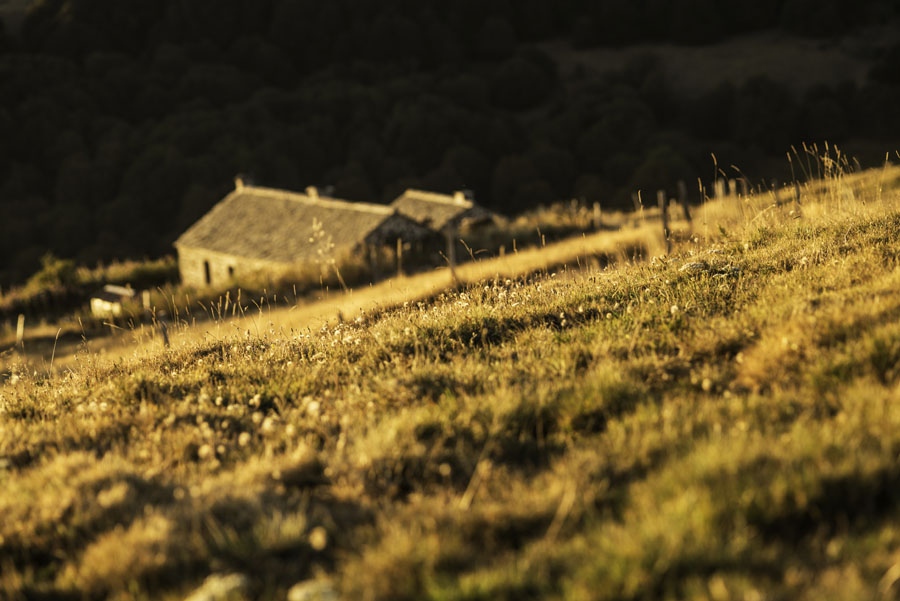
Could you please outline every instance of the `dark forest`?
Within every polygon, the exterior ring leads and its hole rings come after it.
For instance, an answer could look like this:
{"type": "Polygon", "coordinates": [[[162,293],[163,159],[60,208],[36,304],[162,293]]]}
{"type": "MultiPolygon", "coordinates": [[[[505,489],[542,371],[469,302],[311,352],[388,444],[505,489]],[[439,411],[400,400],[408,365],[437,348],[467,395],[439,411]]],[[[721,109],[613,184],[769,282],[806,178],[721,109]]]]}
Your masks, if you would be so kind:
{"type": "Polygon", "coordinates": [[[896,149],[900,134],[900,43],[866,56],[872,65],[863,83],[850,80],[797,92],[765,76],[724,83],[691,97],[669,90],[666,74],[651,57],[629,61],[600,78],[563,70],[546,42],[562,43],[575,50],[652,43],[700,46],[761,30],[823,40],[899,18],[896,2],[889,0],[507,0],[290,0],[46,0],[31,7],[21,23],[0,30],[0,286],[20,282],[37,269],[46,251],[84,263],[169,254],[173,239],[230,190],[235,174],[245,174],[261,185],[299,189],[311,184],[333,185],[337,197],[386,203],[410,186],[443,191],[470,189],[481,203],[510,215],[552,201],[575,198],[612,207],[630,207],[632,190],[661,188],[714,175],[711,153],[760,180],[785,176],[769,167],[800,142],[868,143],[896,149]]]}

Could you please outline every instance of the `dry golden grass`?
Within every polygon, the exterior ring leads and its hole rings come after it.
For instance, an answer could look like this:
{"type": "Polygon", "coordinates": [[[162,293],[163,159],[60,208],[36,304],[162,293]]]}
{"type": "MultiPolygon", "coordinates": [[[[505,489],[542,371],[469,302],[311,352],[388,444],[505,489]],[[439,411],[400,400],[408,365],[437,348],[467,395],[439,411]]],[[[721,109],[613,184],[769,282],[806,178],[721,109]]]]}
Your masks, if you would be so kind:
{"type": "Polygon", "coordinates": [[[0,597],[12,599],[177,599],[218,586],[234,599],[280,599],[311,590],[348,599],[894,599],[900,584],[900,462],[900,291],[900,217],[896,179],[870,174],[853,183],[856,202],[841,204],[819,191],[796,207],[736,206],[709,207],[711,236],[684,237],[670,257],[520,276],[541,266],[641,245],[641,230],[622,233],[618,243],[583,240],[532,255],[525,253],[459,270],[468,283],[446,291],[447,273],[385,287],[385,296],[354,295],[319,313],[274,312],[209,331],[184,329],[171,348],[111,361],[83,353],[80,369],[52,376],[17,370],[0,389],[0,597]],[[341,308],[344,322],[329,321],[341,308]]]}

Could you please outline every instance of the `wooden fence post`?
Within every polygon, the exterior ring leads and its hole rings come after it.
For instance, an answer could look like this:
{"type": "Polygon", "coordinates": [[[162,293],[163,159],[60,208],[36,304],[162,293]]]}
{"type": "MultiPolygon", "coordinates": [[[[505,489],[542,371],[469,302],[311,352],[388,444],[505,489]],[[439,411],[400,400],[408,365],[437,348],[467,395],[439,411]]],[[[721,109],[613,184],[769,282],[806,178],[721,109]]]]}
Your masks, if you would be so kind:
{"type": "Polygon", "coordinates": [[[167,324],[163,321],[159,321],[159,327],[161,335],[162,335],[165,348],[170,348],[170,340],[169,340],[167,324]]]}
{"type": "Polygon", "coordinates": [[[16,345],[24,347],[24,338],[25,314],[19,314],[17,322],[16,335],[16,345]]]}
{"type": "Polygon", "coordinates": [[[715,184],[715,197],[720,200],[726,196],[726,183],[724,180],[716,179],[715,184]]]}
{"type": "Polygon", "coordinates": [[[397,257],[397,273],[398,277],[403,275],[403,267],[402,263],[403,257],[403,245],[402,238],[397,238],[397,252],[396,250],[397,257]]]}
{"type": "Polygon", "coordinates": [[[455,268],[456,266],[456,245],[455,247],[456,229],[454,224],[449,224],[447,231],[448,257],[450,268],[451,278],[456,283],[457,279],[455,268]]]}
{"type": "Polygon", "coordinates": [[[369,244],[367,247],[370,260],[371,277],[372,281],[378,281],[380,277],[380,270],[378,254],[378,247],[373,244],[369,244]]]}
{"type": "Polygon", "coordinates": [[[657,195],[658,204],[661,214],[663,233],[666,245],[666,253],[667,255],[671,253],[671,245],[668,215],[668,197],[665,190],[658,190],[657,195]]]}
{"type": "Polygon", "coordinates": [[[593,202],[593,227],[595,231],[600,230],[601,226],[601,206],[599,202],[593,202]]]}
{"type": "Polygon", "coordinates": [[[692,225],[692,217],[690,209],[688,205],[688,191],[686,183],[682,180],[678,181],[679,201],[685,218],[689,225],[692,225]]]}

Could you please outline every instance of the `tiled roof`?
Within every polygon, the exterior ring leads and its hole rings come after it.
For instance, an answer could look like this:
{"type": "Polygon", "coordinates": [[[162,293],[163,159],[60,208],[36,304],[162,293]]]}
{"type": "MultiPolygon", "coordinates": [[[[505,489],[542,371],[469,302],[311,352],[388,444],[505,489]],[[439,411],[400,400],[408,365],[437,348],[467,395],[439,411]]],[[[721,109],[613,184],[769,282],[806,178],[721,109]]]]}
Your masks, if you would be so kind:
{"type": "Polygon", "coordinates": [[[343,201],[319,196],[311,190],[306,194],[253,186],[240,186],[227,196],[175,241],[175,247],[199,248],[253,259],[284,263],[315,260],[330,257],[366,242],[382,227],[407,227],[422,235],[428,233],[412,221],[396,214],[395,210],[387,206],[343,201]],[[398,219],[406,223],[398,224],[398,219]]]}

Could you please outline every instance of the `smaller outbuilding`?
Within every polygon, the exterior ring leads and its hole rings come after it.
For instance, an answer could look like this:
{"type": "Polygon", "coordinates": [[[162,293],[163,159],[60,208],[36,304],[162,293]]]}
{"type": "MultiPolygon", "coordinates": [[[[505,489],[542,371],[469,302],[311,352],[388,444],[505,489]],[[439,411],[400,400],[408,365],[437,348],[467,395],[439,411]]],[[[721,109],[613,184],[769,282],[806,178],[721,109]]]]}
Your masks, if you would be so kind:
{"type": "Polygon", "coordinates": [[[496,222],[498,215],[478,205],[464,192],[456,192],[451,195],[412,189],[408,189],[391,204],[395,210],[424,226],[448,235],[466,231],[496,222]]]}
{"type": "Polygon", "coordinates": [[[137,292],[129,286],[106,285],[103,289],[92,296],[90,301],[91,313],[96,317],[120,317],[123,313],[123,307],[125,303],[137,301],[138,296],[137,292]]]}

